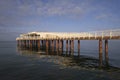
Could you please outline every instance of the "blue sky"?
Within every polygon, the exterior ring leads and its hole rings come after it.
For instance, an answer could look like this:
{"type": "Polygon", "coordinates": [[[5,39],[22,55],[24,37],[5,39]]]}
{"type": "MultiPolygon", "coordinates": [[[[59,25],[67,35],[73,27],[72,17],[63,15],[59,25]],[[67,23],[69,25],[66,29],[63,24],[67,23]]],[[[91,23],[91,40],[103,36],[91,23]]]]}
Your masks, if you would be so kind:
{"type": "Polygon", "coordinates": [[[11,40],[15,40],[16,37],[19,36],[20,33],[26,33],[32,31],[45,31],[64,32],[75,32],[92,31],[108,29],[120,29],[120,0],[0,0],[0,37],[2,41],[11,40]]]}

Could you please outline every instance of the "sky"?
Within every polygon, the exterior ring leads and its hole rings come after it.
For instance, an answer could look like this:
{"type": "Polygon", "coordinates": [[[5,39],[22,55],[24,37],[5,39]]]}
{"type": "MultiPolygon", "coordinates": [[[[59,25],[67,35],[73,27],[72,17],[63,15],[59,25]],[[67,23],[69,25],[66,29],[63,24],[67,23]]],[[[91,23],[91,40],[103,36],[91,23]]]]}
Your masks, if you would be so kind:
{"type": "Polygon", "coordinates": [[[25,33],[35,31],[55,32],[85,32],[92,31],[116,29],[120,29],[120,0],[0,0],[0,41],[15,41],[15,38],[21,34],[21,33],[25,33]]]}

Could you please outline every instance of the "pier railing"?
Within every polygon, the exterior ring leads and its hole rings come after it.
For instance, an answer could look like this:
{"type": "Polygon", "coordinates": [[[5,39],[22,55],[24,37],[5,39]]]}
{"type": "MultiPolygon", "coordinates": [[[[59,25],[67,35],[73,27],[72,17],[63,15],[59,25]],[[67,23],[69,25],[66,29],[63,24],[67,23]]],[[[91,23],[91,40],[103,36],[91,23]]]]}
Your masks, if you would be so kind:
{"type": "MultiPolygon", "coordinates": [[[[112,39],[120,39],[120,29],[115,29],[117,30],[111,30],[99,31],[85,32],[79,32],[81,33],[73,32],[46,32],[48,33],[42,32],[36,32],[37,35],[39,34],[40,35],[42,36],[28,36],[27,34],[22,35],[24,36],[21,35],[20,37],[16,38],[16,40],[21,39],[72,39],[70,38],[75,39],[95,39],[99,38],[103,39],[107,38],[112,39]]],[[[33,33],[28,33],[31,34],[33,33]]]]}

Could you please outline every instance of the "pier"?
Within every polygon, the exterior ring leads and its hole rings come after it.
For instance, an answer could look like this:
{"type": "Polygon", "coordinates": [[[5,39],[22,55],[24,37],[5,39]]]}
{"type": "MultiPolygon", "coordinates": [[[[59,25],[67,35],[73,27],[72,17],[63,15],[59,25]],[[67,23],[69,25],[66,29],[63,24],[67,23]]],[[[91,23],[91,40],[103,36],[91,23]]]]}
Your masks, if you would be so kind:
{"type": "Polygon", "coordinates": [[[64,51],[63,46],[66,47],[66,52],[68,52],[71,54],[69,55],[74,55],[74,44],[75,40],[77,41],[78,45],[77,44],[78,50],[78,56],[80,56],[80,41],[83,40],[98,40],[99,46],[98,45],[99,51],[99,58],[100,64],[98,65],[102,66],[103,56],[103,49],[102,44],[103,46],[103,41],[105,41],[105,50],[104,48],[105,56],[105,60],[108,61],[108,40],[120,40],[120,29],[115,29],[117,30],[110,30],[100,31],[84,32],[76,33],[78,32],[30,32],[25,34],[21,34],[20,36],[16,38],[17,44],[18,46],[23,47],[33,48],[34,47],[40,49],[44,47],[45,47],[45,48],[47,52],[50,48],[53,51],[62,51],[60,52],[64,51]]]}

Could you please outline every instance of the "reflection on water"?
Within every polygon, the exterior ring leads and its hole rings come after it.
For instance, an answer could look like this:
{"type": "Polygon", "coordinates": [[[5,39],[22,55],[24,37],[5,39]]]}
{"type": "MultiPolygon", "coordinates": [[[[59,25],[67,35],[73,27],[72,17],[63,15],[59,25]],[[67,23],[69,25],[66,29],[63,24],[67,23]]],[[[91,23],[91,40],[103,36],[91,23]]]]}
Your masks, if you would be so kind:
{"type": "MultiPolygon", "coordinates": [[[[120,70],[120,69],[109,65],[108,61],[104,61],[103,64],[102,69],[101,66],[98,64],[100,64],[99,61],[99,59],[91,58],[93,57],[83,56],[78,56],[80,55],[76,56],[74,54],[74,56],[70,54],[72,53],[73,55],[73,51],[68,52],[67,50],[66,52],[59,49],[58,51],[58,49],[56,50],[44,48],[42,49],[32,48],[28,49],[30,48],[25,48],[17,47],[17,51],[21,54],[19,55],[28,56],[35,56],[37,58],[41,59],[41,61],[50,62],[54,63],[54,64],[62,66],[62,68],[66,68],[68,67],[72,68],[85,69],[97,69],[112,70],[118,70],[116,69],[120,70]]],[[[79,52],[78,53],[79,55],[79,52]]]]}

